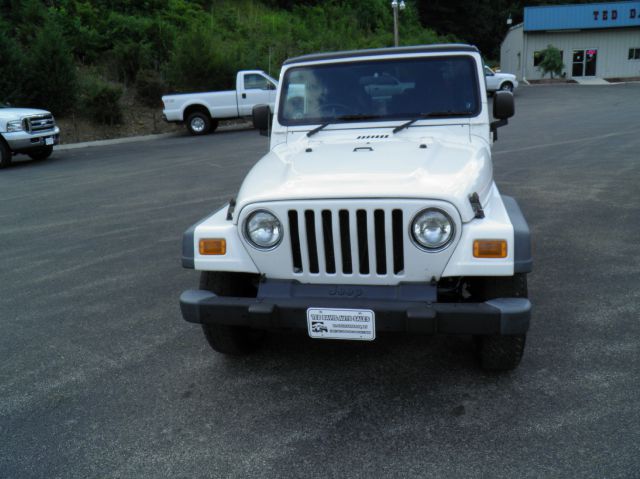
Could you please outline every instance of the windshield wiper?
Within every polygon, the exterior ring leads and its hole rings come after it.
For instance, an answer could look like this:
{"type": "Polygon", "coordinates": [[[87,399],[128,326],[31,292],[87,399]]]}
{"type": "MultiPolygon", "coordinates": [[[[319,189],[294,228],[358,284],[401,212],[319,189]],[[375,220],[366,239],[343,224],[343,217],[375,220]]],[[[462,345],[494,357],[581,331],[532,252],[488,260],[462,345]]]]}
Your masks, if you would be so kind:
{"type": "MultiPolygon", "coordinates": [[[[350,114],[346,115],[342,115],[337,117],[333,120],[346,122],[353,121],[366,120],[382,118],[382,115],[366,114],[350,114]]],[[[307,137],[309,137],[320,131],[331,124],[335,123],[335,121],[324,123],[317,127],[307,132],[307,137]]]]}
{"type": "Polygon", "coordinates": [[[429,118],[441,118],[461,116],[468,116],[473,112],[467,111],[435,111],[437,112],[422,113],[410,120],[394,128],[393,131],[394,134],[410,126],[416,122],[422,119],[429,118]]]}
{"type": "Polygon", "coordinates": [[[328,122],[326,123],[324,123],[317,127],[307,132],[306,136],[309,137],[310,137],[323,129],[329,125],[331,124],[328,122]]]}

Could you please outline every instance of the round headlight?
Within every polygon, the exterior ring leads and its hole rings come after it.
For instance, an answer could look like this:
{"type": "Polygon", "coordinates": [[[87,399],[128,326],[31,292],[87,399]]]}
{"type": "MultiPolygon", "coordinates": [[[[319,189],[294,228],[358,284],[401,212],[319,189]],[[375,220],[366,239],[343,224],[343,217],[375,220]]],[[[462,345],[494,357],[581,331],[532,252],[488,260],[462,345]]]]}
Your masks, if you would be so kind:
{"type": "Polygon", "coordinates": [[[422,247],[431,250],[435,250],[443,248],[453,238],[454,228],[453,222],[447,214],[438,209],[429,208],[422,211],[414,218],[411,229],[414,240],[422,247]]]}
{"type": "Polygon", "coordinates": [[[257,210],[250,215],[245,222],[245,231],[247,239],[255,246],[262,249],[269,249],[275,247],[279,243],[282,238],[282,227],[280,221],[271,213],[265,210],[257,210]]]}

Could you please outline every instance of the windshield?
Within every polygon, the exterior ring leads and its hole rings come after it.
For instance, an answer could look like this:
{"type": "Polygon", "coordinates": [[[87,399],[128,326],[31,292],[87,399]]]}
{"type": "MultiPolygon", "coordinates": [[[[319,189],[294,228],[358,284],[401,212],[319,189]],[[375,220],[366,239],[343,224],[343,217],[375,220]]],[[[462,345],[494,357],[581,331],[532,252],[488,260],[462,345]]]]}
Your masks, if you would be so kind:
{"type": "Polygon", "coordinates": [[[350,121],[378,121],[382,119],[409,119],[434,113],[440,118],[465,116],[470,117],[479,114],[480,106],[476,64],[474,58],[466,56],[435,57],[368,61],[294,67],[288,70],[284,76],[279,108],[279,122],[284,125],[299,125],[335,123],[350,121]]]}

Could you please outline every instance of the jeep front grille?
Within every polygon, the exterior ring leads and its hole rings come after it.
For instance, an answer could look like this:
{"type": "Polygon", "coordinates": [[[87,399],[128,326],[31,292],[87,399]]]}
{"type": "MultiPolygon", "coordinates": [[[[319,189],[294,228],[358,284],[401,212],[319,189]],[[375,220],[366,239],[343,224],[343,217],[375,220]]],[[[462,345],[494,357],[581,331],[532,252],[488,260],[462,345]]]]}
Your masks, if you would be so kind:
{"type": "Polygon", "coordinates": [[[291,256],[294,273],[354,275],[401,276],[404,271],[404,250],[403,211],[399,209],[377,209],[289,209],[287,216],[291,247],[291,256]]]}
{"type": "Polygon", "coordinates": [[[45,114],[41,115],[36,115],[24,118],[25,130],[30,133],[39,133],[44,131],[51,130],[55,127],[55,122],[53,116],[50,114],[45,114]]]}

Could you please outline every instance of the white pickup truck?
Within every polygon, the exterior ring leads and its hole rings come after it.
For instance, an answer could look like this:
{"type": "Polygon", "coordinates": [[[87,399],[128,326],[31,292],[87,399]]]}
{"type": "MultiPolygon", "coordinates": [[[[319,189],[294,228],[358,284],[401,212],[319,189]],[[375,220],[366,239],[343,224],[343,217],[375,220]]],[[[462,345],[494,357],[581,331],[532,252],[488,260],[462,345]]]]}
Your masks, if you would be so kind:
{"type": "Polygon", "coordinates": [[[0,169],[9,166],[14,155],[23,154],[30,156],[33,160],[42,160],[50,156],[53,151],[53,146],[58,144],[60,131],[52,114],[44,110],[25,108],[15,108],[8,105],[0,104],[0,169]]]}
{"type": "Polygon", "coordinates": [[[492,93],[496,91],[505,91],[514,92],[518,85],[517,77],[515,75],[507,73],[497,72],[485,65],[484,68],[485,77],[487,92],[492,93]]]}
{"type": "Polygon", "coordinates": [[[168,122],[184,123],[191,135],[203,135],[213,131],[217,128],[219,120],[251,116],[253,107],[258,104],[268,104],[273,109],[278,82],[263,71],[255,70],[246,70],[237,72],[236,81],[236,90],[213,92],[191,93],[166,95],[162,97],[164,107],[163,118],[168,122]]]}
{"type": "Polygon", "coordinates": [[[491,151],[498,130],[515,112],[512,92],[498,91],[488,103],[481,55],[475,47],[464,45],[431,45],[309,55],[287,60],[282,68],[274,116],[267,105],[254,108],[254,124],[262,133],[271,130],[270,151],[250,170],[235,199],[184,232],[182,256],[183,266],[201,271],[200,287],[181,294],[181,310],[185,320],[201,324],[211,348],[225,354],[246,354],[258,346],[265,330],[300,329],[316,340],[373,340],[384,332],[473,335],[482,367],[492,370],[515,369],[523,354],[532,305],[527,298],[527,274],[533,269],[529,228],[515,199],[501,194],[494,181],[491,151]],[[393,88],[378,88],[390,78],[397,79],[393,88]]]}

